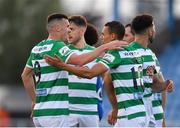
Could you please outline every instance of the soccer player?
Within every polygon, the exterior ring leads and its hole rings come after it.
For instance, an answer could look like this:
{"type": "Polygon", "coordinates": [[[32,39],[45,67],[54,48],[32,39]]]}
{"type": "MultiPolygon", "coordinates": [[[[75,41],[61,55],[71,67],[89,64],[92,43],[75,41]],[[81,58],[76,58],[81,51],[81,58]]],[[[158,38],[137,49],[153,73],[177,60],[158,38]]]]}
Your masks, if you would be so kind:
{"type": "MultiPolygon", "coordinates": [[[[165,106],[166,98],[166,91],[161,92],[163,93],[153,93],[152,104],[151,106],[153,107],[152,110],[154,115],[155,121],[156,127],[163,127],[161,126],[165,127],[166,126],[165,123],[165,117],[163,115],[162,106],[164,110],[165,106]],[[162,123],[162,118],[164,117],[163,122],[163,126],[162,123]]],[[[126,30],[124,38],[124,40],[130,43],[130,41],[131,43],[133,39],[134,41],[134,33],[132,32],[132,28],[131,24],[127,24],[125,28],[127,28],[124,30],[126,30]]],[[[158,61],[155,55],[154,58],[156,58],[156,66],[158,67],[156,67],[159,72],[160,70],[160,66],[158,61]]],[[[170,90],[168,91],[171,91],[173,90],[173,88],[170,90]]]]}
{"type": "MultiPolygon", "coordinates": [[[[103,43],[105,44],[110,42],[114,40],[122,40],[123,36],[125,32],[124,26],[119,22],[117,21],[110,21],[112,22],[107,22],[104,26],[102,30],[101,37],[103,43]]],[[[108,123],[112,125],[114,125],[115,124],[117,119],[117,115],[120,115],[120,113],[118,113],[118,109],[116,95],[115,97],[114,87],[113,85],[111,76],[109,71],[105,73],[104,78],[104,83],[107,94],[108,97],[112,107],[112,109],[108,115],[108,123]]]]}
{"type": "MultiPolygon", "coordinates": [[[[159,101],[160,100],[158,95],[160,95],[160,93],[154,93],[153,97],[152,94],[153,93],[152,88],[151,90],[153,82],[152,76],[155,74],[161,74],[160,72],[160,68],[158,62],[158,61],[155,55],[147,46],[150,42],[151,44],[153,40],[155,35],[155,28],[154,21],[152,16],[147,14],[143,14],[135,17],[132,22],[132,26],[131,26],[135,35],[135,41],[140,43],[141,44],[145,44],[144,46],[143,61],[144,59],[143,68],[143,77],[145,88],[144,96],[143,100],[146,108],[148,120],[148,122],[147,126],[163,127],[162,126],[163,114],[163,110],[161,105],[159,101]]],[[[171,80],[169,86],[172,86],[173,84],[173,83],[171,80]]],[[[161,75],[160,78],[163,82],[164,80],[162,76],[161,75]]],[[[161,86],[161,85],[162,84],[158,85],[161,86]]]]}
{"type": "MultiPolygon", "coordinates": [[[[70,127],[97,127],[99,126],[98,107],[98,94],[96,89],[97,77],[95,77],[91,79],[87,79],[76,76],[71,73],[70,72],[68,77],[69,95],[69,108],[70,112],[69,121],[70,127]]],[[[95,48],[87,44],[85,40],[84,35],[86,31],[87,25],[86,19],[82,16],[71,16],[69,19],[70,26],[69,27],[68,39],[68,43],[71,43],[68,46],[71,50],[78,54],[86,53],[91,51],[95,49],[95,48]]],[[[97,62],[93,61],[83,66],[90,68],[97,62]]]]}
{"type": "Polygon", "coordinates": [[[67,122],[67,117],[69,113],[68,104],[68,99],[67,72],[53,67],[49,65],[44,61],[43,57],[44,53],[51,55],[57,53],[63,57],[63,60],[67,59],[72,52],[68,50],[63,42],[67,40],[67,32],[68,34],[67,28],[69,24],[67,16],[62,14],[53,14],[47,17],[47,28],[49,35],[47,39],[42,41],[35,46],[32,50],[29,58],[22,74],[22,79],[26,90],[31,98],[32,102],[33,115],[33,121],[36,127],[59,127],[68,126],[66,122],[67,122]],[[33,77],[35,75],[35,82],[34,84],[33,77]]]}
{"type": "Polygon", "coordinates": [[[64,43],[67,39],[68,28],[69,24],[67,16],[62,14],[53,14],[48,16],[47,21],[47,29],[49,34],[47,39],[44,40],[37,44],[32,50],[29,58],[21,76],[26,90],[31,98],[32,102],[33,114],[33,119],[35,126],[40,127],[60,127],[67,126],[67,116],[69,115],[68,102],[68,73],[58,68],[53,67],[47,64],[43,58],[44,54],[52,56],[56,54],[63,59],[63,61],[68,63],[80,65],[90,62],[109,49],[113,49],[119,47],[124,42],[112,42],[111,45],[104,45],[99,47],[91,52],[80,55],[78,55],[69,49],[64,43]],[[36,83],[33,82],[33,76],[35,76],[36,83]]]}
{"type": "MultiPolygon", "coordinates": [[[[153,124],[157,127],[161,127],[163,126],[163,127],[167,126],[165,124],[165,119],[164,114],[163,116],[163,111],[165,105],[166,97],[166,91],[163,91],[161,96],[161,93],[153,93],[152,96],[152,105],[150,105],[152,108],[152,112],[154,116],[155,117],[149,117],[147,118],[151,118],[152,121],[150,121],[155,123],[153,124]],[[163,101],[163,105],[162,107],[161,105],[161,101],[162,103],[163,101]],[[162,118],[164,117],[164,119],[162,118]],[[163,125],[162,124],[163,121],[163,125]],[[162,98],[162,101],[161,100],[162,98]],[[163,106],[163,109],[162,108],[163,106]]],[[[124,38],[124,40],[130,43],[131,42],[134,40],[134,32],[133,34],[131,24],[128,24],[127,23],[126,27],[125,31],[126,30],[124,38]]],[[[160,66],[158,60],[156,60],[156,64],[159,64],[157,65],[156,65],[158,69],[159,70],[160,70],[160,66]]],[[[155,56],[154,57],[157,59],[155,56]]],[[[149,67],[151,67],[150,65],[149,67]]],[[[151,75],[153,75],[152,73],[151,75]]],[[[152,123],[151,124],[152,126],[152,123]]]]}

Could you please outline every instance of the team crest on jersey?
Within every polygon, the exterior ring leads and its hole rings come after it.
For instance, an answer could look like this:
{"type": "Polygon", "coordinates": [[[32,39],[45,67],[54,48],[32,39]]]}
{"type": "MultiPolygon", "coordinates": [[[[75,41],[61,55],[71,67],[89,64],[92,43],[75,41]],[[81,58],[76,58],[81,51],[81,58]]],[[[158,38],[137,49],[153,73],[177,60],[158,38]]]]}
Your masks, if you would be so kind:
{"type": "Polygon", "coordinates": [[[64,56],[65,55],[71,50],[66,46],[65,46],[59,50],[59,53],[64,56]]]}
{"type": "Polygon", "coordinates": [[[113,55],[109,54],[105,54],[103,57],[103,59],[109,62],[113,62],[115,58],[113,55]]]}

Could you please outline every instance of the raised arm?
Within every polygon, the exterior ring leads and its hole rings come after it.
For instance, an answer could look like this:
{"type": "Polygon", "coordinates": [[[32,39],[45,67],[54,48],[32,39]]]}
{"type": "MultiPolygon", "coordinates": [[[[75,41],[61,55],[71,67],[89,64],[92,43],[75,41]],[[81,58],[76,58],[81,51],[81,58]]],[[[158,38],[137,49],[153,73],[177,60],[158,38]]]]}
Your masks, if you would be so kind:
{"type": "Polygon", "coordinates": [[[127,45],[127,42],[123,41],[120,41],[116,40],[111,42],[100,46],[93,51],[79,55],[75,54],[72,54],[69,58],[67,62],[67,63],[81,66],[92,61],[105,52],[109,50],[115,49],[119,49],[123,46],[127,45]]]}

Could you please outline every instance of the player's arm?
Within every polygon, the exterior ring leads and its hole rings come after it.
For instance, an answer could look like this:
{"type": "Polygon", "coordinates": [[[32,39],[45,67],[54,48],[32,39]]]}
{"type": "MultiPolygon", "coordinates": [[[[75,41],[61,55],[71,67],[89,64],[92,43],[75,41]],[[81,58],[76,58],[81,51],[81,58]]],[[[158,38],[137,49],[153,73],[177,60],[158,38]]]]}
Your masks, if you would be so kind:
{"type": "Polygon", "coordinates": [[[100,46],[94,50],[90,52],[86,53],[84,53],[80,55],[75,54],[75,53],[71,55],[67,61],[67,63],[81,66],[88,63],[92,61],[98,57],[105,52],[112,49],[118,49],[125,45],[127,45],[127,42],[123,41],[120,41],[116,40],[111,42],[100,46]]]}
{"type": "Polygon", "coordinates": [[[118,105],[115,93],[114,88],[112,81],[112,79],[109,71],[105,73],[104,78],[104,83],[105,89],[107,93],[107,95],[112,106],[112,109],[108,116],[108,120],[109,124],[113,125],[115,124],[117,120],[118,106],[118,105]]]}
{"type": "MultiPolygon", "coordinates": [[[[166,96],[166,90],[162,91],[161,94],[162,104],[161,102],[162,106],[162,107],[165,113],[166,100],[167,96],[166,98],[167,94],[166,96]]],[[[163,125],[161,126],[166,127],[166,121],[165,116],[164,114],[163,121],[163,125]]],[[[161,73],[162,80],[165,81],[163,74],[161,73]]]]}
{"type": "Polygon", "coordinates": [[[90,79],[98,75],[100,75],[108,70],[103,64],[99,63],[95,64],[91,69],[89,69],[85,67],[77,67],[71,66],[67,64],[66,64],[61,68],[76,75],[80,77],[86,78],[90,79]]]}
{"type": "Polygon", "coordinates": [[[44,57],[47,63],[58,68],[60,68],[72,73],[73,74],[77,76],[90,79],[98,75],[102,75],[101,74],[106,72],[108,69],[107,67],[100,63],[95,64],[91,69],[90,69],[86,67],[78,67],[72,66],[63,62],[56,54],[54,58],[53,58],[49,56],[46,56],[44,57]]]}
{"type": "Polygon", "coordinates": [[[34,83],[33,76],[34,73],[32,69],[28,67],[25,67],[22,74],[21,75],[24,86],[26,90],[32,101],[32,105],[35,104],[36,95],[35,94],[35,87],[34,83]]]}
{"type": "MultiPolygon", "coordinates": [[[[165,90],[161,92],[162,106],[162,107],[165,112],[166,100],[166,90],[165,90]]],[[[164,114],[163,121],[163,125],[161,126],[166,127],[166,123],[165,116],[164,114]]],[[[165,81],[163,74],[161,72],[161,77],[162,81],[165,81]]]]}
{"type": "Polygon", "coordinates": [[[120,41],[116,40],[111,42],[100,46],[93,51],[79,55],[75,54],[72,54],[68,60],[67,63],[76,65],[80,65],[81,66],[92,61],[102,54],[103,53],[109,50],[116,49],[118,49],[122,47],[123,46],[127,45],[127,42],[123,41],[120,41]]]}
{"type": "MultiPolygon", "coordinates": [[[[166,90],[162,91],[162,93],[161,93],[161,99],[162,99],[162,107],[165,113],[166,99],[167,99],[167,95],[166,94],[167,93],[166,90]]],[[[163,125],[161,126],[166,127],[166,119],[165,119],[165,114],[163,118],[163,125]]],[[[162,75],[162,79],[164,81],[166,80],[164,78],[163,75],[162,75]]],[[[162,73],[161,73],[162,74],[162,73]]]]}
{"type": "MultiPolygon", "coordinates": [[[[161,96],[162,100],[162,104],[163,110],[165,110],[166,98],[166,90],[164,90],[164,92],[163,90],[161,94],[163,95],[161,95],[162,97],[161,96]]],[[[164,81],[166,80],[164,78],[161,72],[161,80],[164,81]]],[[[161,86],[160,84],[159,86],[161,86]]]]}

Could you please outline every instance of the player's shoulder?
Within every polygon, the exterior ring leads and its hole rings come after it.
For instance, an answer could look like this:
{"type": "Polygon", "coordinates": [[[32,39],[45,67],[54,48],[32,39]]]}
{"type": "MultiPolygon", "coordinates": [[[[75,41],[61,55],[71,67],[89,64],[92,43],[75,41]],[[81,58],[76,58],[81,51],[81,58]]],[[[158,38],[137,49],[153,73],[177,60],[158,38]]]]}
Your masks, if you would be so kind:
{"type": "Polygon", "coordinates": [[[39,42],[34,46],[33,47],[31,51],[33,54],[35,52],[36,54],[36,51],[40,51],[38,50],[42,48],[41,47],[45,45],[46,40],[43,40],[39,42]]]}
{"type": "Polygon", "coordinates": [[[150,54],[155,55],[155,53],[149,48],[147,48],[147,50],[150,54]]]}
{"type": "Polygon", "coordinates": [[[57,51],[59,49],[64,48],[62,47],[66,46],[64,42],[56,40],[50,40],[46,39],[48,40],[43,40],[36,45],[32,48],[31,53],[40,53],[49,52],[52,51],[50,52],[57,51]]]}
{"type": "Polygon", "coordinates": [[[37,46],[51,45],[56,45],[56,46],[60,45],[64,45],[66,44],[62,41],[57,40],[53,40],[47,39],[48,40],[43,40],[36,45],[37,46]]]}
{"type": "Polygon", "coordinates": [[[53,44],[53,45],[62,47],[63,46],[68,46],[64,43],[66,42],[56,40],[52,40],[47,43],[53,44]]]}
{"type": "Polygon", "coordinates": [[[124,52],[124,49],[113,49],[115,50],[110,50],[105,54],[109,54],[115,57],[121,58],[120,57],[120,55],[123,50],[124,52]]]}
{"type": "Polygon", "coordinates": [[[148,49],[146,50],[148,54],[149,55],[155,57],[153,58],[157,58],[155,52],[153,52],[150,48],[146,48],[148,49]]]}
{"type": "Polygon", "coordinates": [[[74,45],[70,44],[67,44],[67,47],[71,49],[75,49],[74,45]]]}

